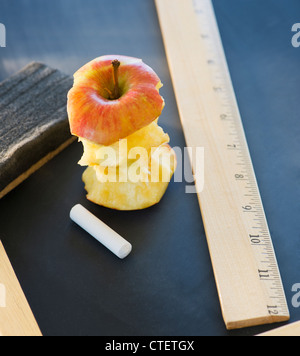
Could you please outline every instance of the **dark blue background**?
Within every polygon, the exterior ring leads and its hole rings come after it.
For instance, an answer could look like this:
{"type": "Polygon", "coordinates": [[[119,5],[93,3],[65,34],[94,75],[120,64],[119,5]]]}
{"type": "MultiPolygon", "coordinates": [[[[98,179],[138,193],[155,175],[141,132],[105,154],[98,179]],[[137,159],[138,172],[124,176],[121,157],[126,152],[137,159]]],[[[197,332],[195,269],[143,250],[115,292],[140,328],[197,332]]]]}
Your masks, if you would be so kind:
{"type": "MultiPolygon", "coordinates": [[[[44,335],[252,335],[274,328],[277,324],[227,332],[223,324],[200,213],[196,196],[184,194],[184,184],[172,183],[162,202],[157,206],[142,212],[116,212],[93,205],[86,201],[81,180],[82,169],[76,163],[83,151],[77,142],[48,164],[0,202],[0,236],[44,335]],[[69,221],[68,212],[79,201],[133,243],[134,251],[126,260],[120,261],[69,221]]],[[[293,321],[300,319],[300,310],[291,305],[293,283],[300,283],[299,183],[300,179],[299,141],[300,135],[299,115],[300,49],[292,48],[292,24],[300,22],[300,0],[215,0],[214,4],[231,73],[281,272],[293,321]]],[[[172,146],[185,146],[155,7],[153,0],[51,0],[0,0],[0,22],[5,24],[7,32],[7,48],[0,48],[0,79],[4,79],[31,61],[42,61],[71,75],[84,63],[103,54],[121,54],[140,57],[156,71],[164,84],[161,92],[167,102],[160,123],[170,135],[172,146]]]]}

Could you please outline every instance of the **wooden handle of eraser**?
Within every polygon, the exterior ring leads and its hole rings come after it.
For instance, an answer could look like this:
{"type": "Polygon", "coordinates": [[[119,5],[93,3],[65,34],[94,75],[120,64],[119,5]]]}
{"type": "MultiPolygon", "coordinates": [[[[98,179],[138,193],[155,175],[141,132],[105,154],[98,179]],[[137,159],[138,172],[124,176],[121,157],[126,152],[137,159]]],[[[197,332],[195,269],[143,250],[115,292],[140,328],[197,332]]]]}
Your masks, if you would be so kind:
{"type": "Polygon", "coordinates": [[[42,336],[41,332],[29,305],[7,255],[1,242],[0,243],[0,336],[42,336]]]}
{"type": "Polygon", "coordinates": [[[258,335],[259,336],[275,337],[278,336],[284,337],[289,336],[289,337],[300,336],[300,321],[292,323],[289,324],[258,335]]]}

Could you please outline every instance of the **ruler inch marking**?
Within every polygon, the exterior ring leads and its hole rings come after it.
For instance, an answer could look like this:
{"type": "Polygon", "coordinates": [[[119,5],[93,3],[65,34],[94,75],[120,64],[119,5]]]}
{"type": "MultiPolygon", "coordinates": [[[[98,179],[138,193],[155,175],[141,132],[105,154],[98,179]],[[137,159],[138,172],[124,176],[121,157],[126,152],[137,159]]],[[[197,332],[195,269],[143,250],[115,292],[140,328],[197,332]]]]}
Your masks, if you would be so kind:
{"type": "Polygon", "coordinates": [[[263,206],[244,129],[211,0],[155,0],[180,117],[187,145],[192,148],[204,146],[206,155],[205,178],[205,187],[198,197],[222,311],[225,324],[228,329],[233,329],[288,320],[289,313],[272,241],[263,206]],[[249,196],[253,199],[248,204],[245,196],[249,196]],[[248,209],[255,214],[243,214],[248,209]],[[275,289],[271,286],[271,282],[277,284],[275,289]],[[270,307],[276,305],[275,311],[270,307]],[[269,252],[264,253],[262,247],[269,252]]]}

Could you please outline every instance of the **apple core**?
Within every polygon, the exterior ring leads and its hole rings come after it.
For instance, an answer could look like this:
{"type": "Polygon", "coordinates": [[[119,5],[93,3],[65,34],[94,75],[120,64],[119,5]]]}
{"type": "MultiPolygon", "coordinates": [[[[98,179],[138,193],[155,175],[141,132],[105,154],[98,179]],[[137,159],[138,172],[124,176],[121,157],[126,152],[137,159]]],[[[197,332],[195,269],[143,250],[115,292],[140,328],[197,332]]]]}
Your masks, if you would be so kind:
{"type": "Polygon", "coordinates": [[[111,100],[115,100],[119,99],[122,95],[119,84],[119,80],[118,71],[121,64],[119,60],[116,59],[112,61],[112,70],[113,84],[114,86],[113,91],[112,91],[106,87],[104,87],[104,90],[108,93],[108,97],[105,97],[105,99],[111,100]]]}

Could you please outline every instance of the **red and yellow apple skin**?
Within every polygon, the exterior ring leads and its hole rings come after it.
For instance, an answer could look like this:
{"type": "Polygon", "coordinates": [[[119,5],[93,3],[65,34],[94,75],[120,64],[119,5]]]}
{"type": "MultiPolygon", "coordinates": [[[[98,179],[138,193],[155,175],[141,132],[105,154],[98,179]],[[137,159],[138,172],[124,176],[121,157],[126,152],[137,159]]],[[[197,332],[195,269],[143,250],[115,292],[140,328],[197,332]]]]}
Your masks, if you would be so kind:
{"type": "Polygon", "coordinates": [[[159,117],[164,107],[164,100],[159,93],[159,90],[162,86],[160,79],[153,70],[139,59],[135,58],[117,55],[101,56],[86,64],[74,74],[74,83],[73,87],[68,94],[68,103],[67,107],[71,131],[73,135],[84,138],[101,145],[110,145],[132,134],[136,131],[146,126],[159,117]],[[110,99],[110,94],[114,89],[114,80],[112,72],[112,61],[117,60],[121,63],[118,70],[118,82],[120,90],[120,98],[113,100],[110,99]]]}

